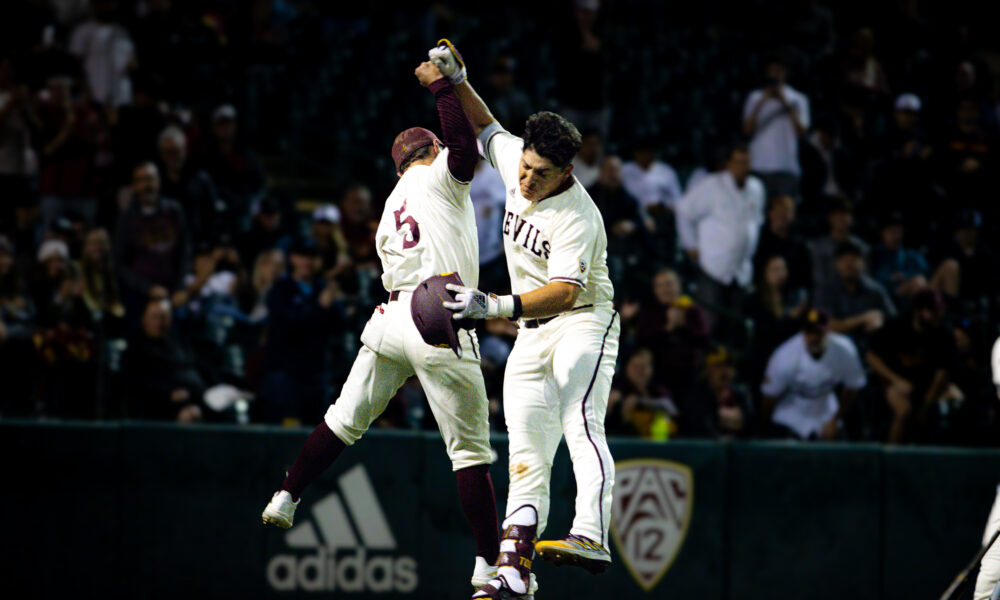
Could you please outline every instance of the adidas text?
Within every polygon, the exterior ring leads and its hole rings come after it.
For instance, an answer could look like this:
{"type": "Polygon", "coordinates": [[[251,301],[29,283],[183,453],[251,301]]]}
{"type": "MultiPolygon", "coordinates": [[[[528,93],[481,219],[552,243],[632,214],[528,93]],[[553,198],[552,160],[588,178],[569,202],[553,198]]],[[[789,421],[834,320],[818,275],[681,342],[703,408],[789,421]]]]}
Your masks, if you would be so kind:
{"type": "Polygon", "coordinates": [[[376,556],[368,557],[366,551],[362,548],[354,552],[343,552],[336,556],[321,548],[313,555],[298,556],[290,554],[278,555],[272,558],[267,567],[267,579],[273,589],[279,591],[301,591],[388,592],[392,591],[406,593],[414,591],[418,584],[416,560],[411,557],[376,556]]]}

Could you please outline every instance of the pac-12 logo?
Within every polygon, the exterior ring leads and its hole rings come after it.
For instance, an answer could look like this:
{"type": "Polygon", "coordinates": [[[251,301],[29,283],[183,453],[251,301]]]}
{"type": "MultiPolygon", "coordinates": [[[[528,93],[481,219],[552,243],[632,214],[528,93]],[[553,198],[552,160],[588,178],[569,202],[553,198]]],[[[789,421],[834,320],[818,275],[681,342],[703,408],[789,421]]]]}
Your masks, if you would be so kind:
{"type": "Polygon", "coordinates": [[[358,465],[337,478],[341,494],[332,493],[314,504],[310,513],[300,513],[301,517],[313,517],[295,526],[284,535],[286,545],[293,550],[310,552],[293,552],[276,555],[268,562],[266,574],[269,585],[276,591],[343,592],[413,592],[418,585],[417,562],[412,556],[395,556],[397,544],[364,467],[358,465]]]}
{"type": "Polygon", "coordinates": [[[646,591],[650,591],[666,573],[681,547],[690,521],[694,491],[693,478],[689,467],[675,462],[653,459],[626,460],[616,463],[615,489],[612,510],[611,533],[629,571],[638,584],[646,591]]]}

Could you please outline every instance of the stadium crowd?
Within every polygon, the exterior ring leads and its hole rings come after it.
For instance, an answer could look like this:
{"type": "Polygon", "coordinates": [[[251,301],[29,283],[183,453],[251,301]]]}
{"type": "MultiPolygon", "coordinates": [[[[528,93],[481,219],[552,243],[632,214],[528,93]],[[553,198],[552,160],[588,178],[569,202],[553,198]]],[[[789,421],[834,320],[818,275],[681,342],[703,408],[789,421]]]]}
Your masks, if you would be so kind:
{"type": "MultiPolygon", "coordinates": [[[[503,124],[516,133],[534,110],[554,107],[578,125],[584,139],[573,170],[602,212],[608,237],[608,260],[622,322],[622,351],[607,418],[608,433],[663,441],[673,437],[820,439],[975,445],[996,444],[1000,415],[989,372],[989,349],[997,333],[1000,288],[993,252],[1000,221],[997,199],[1000,102],[995,20],[932,19],[917,0],[904,0],[879,9],[853,3],[844,24],[819,2],[751,2],[714,17],[682,6],[668,19],[660,2],[568,0],[547,8],[553,34],[539,41],[507,11],[443,3],[397,9],[416,31],[401,41],[379,35],[383,26],[339,6],[313,1],[13,0],[0,8],[0,418],[23,417],[313,424],[336,396],[369,313],[384,297],[373,239],[382,201],[393,183],[388,144],[404,126],[433,124],[433,110],[410,94],[412,69],[441,33],[455,40],[467,55],[471,78],[503,124]],[[391,87],[370,102],[404,102],[397,112],[369,107],[347,133],[326,115],[371,97],[357,89],[366,75],[391,87]],[[316,107],[295,88],[267,82],[292,69],[337,99],[316,107]],[[410,52],[381,66],[366,48],[381,43],[410,52]],[[309,153],[340,165],[317,177],[296,156],[309,153]],[[324,53],[357,57],[337,70],[315,57],[324,53]],[[541,45],[524,57],[529,37],[541,45]],[[630,35],[652,42],[636,49],[630,35]],[[317,190],[296,182],[319,179],[317,190]],[[390,79],[380,72],[401,65],[390,79]]],[[[508,285],[501,240],[504,189],[496,173],[481,161],[471,188],[479,226],[482,289],[500,292],[508,285]]],[[[478,331],[495,427],[503,430],[500,395],[504,364],[518,329],[509,321],[489,321],[478,331]]],[[[418,384],[413,380],[401,389],[378,425],[397,428],[434,427],[418,384]]]]}

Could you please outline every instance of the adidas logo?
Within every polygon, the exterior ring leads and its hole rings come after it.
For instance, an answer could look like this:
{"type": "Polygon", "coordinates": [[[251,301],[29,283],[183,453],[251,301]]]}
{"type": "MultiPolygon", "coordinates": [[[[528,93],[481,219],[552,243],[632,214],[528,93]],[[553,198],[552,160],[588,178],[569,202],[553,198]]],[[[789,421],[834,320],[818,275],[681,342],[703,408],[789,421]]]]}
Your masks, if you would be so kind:
{"type": "Polygon", "coordinates": [[[313,554],[290,553],[275,555],[267,564],[267,581],[275,591],[285,591],[398,592],[413,592],[418,584],[416,560],[410,556],[394,556],[390,552],[396,550],[397,544],[364,466],[358,465],[337,478],[341,494],[332,493],[313,505],[311,512],[312,522],[307,521],[295,526],[285,534],[285,543],[291,550],[312,550],[313,554]]]}

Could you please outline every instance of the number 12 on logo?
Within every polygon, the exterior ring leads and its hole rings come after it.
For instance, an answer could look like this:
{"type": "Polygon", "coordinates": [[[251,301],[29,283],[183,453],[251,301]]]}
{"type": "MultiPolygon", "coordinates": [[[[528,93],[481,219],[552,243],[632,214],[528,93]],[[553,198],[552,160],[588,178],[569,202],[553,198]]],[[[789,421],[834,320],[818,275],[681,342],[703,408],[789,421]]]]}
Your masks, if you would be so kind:
{"type": "Polygon", "coordinates": [[[419,226],[417,222],[412,215],[406,217],[401,219],[401,217],[406,210],[406,201],[404,201],[398,210],[394,211],[396,230],[400,231],[404,224],[409,226],[409,236],[403,233],[403,249],[409,249],[415,247],[419,242],[420,237],[419,226]]]}

